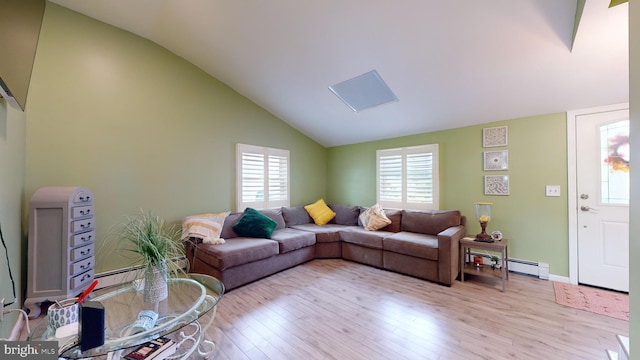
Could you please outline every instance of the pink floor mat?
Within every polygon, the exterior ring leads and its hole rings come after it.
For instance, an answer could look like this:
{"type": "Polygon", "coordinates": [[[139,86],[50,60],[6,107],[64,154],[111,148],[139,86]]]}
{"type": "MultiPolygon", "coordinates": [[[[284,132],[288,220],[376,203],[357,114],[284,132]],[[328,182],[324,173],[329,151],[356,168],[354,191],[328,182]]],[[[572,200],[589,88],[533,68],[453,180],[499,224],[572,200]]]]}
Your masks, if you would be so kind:
{"type": "Polygon", "coordinates": [[[611,291],[584,286],[557,282],[553,282],[555,292],[556,302],[559,304],[612,317],[623,320],[629,321],[629,298],[628,294],[611,291]]]}

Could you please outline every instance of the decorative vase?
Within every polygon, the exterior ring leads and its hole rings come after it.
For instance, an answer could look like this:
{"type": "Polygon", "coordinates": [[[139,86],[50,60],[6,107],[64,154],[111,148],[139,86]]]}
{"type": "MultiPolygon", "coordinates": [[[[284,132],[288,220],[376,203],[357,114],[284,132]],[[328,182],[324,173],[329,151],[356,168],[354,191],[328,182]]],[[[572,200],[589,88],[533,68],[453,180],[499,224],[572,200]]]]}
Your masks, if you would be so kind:
{"type": "Polygon", "coordinates": [[[145,270],[144,288],[144,292],[143,294],[145,303],[156,303],[165,299],[168,297],[168,287],[167,283],[168,275],[166,263],[163,262],[158,265],[153,265],[145,270]]]}
{"type": "Polygon", "coordinates": [[[486,233],[487,224],[491,219],[491,207],[492,203],[480,202],[475,202],[476,212],[476,217],[479,222],[481,226],[481,233],[477,234],[476,237],[477,240],[488,241],[492,240],[490,235],[486,233]]]}

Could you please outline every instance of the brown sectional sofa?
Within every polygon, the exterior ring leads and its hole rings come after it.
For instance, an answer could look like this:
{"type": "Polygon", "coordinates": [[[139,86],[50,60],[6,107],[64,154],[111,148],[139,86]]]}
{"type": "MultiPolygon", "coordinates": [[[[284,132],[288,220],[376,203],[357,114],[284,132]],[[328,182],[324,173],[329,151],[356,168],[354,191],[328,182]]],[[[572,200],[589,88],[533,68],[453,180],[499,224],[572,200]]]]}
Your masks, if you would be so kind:
{"type": "Polygon", "coordinates": [[[377,231],[366,231],[359,222],[358,217],[365,208],[355,206],[329,205],[337,216],[327,225],[317,226],[302,206],[263,210],[259,211],[274,220],[277,225],[270,239],[240,237],[231,228],[242,217],[243,213],[232,213],[225,220],[221,235],[225,240],[224,244],[205,244],[193,238],[185,243],[191,272],[208,274],[220,279],[229,290],[316,258],[341,258],[409,275],[450,286],[458,276],[459,241],[465,234],[465,218],[458,210],[428,211],[385,210],[386,215],[393,223],[377,231]]]}

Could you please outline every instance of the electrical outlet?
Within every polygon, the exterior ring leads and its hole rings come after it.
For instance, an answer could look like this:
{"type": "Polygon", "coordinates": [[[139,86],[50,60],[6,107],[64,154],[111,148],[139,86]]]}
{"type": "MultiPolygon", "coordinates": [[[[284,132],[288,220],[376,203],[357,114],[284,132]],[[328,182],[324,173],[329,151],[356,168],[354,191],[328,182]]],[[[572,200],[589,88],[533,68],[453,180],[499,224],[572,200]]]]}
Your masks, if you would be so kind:
{"type": "Polygon", "coordinates": [[[546,196],[549,197],[557,197],[561,196],[560,193],[560,185],[547,185],[546,188],[546,196]]]}

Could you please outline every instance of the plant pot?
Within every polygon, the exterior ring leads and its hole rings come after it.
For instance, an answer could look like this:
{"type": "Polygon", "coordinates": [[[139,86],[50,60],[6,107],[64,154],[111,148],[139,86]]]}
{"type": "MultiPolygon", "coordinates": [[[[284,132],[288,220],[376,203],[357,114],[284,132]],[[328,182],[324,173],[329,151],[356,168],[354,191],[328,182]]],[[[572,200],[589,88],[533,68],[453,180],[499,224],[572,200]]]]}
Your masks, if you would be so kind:
{"type": "Polygon", "coordinates": [[[156,265],[149,267],[145,270],[144,288],[143,293],[145,303],[156,303],[165,299],[168,297],[168,287],[167,282],[168,276],[166,263],[162,263],[160,266],[156,265]]]}

